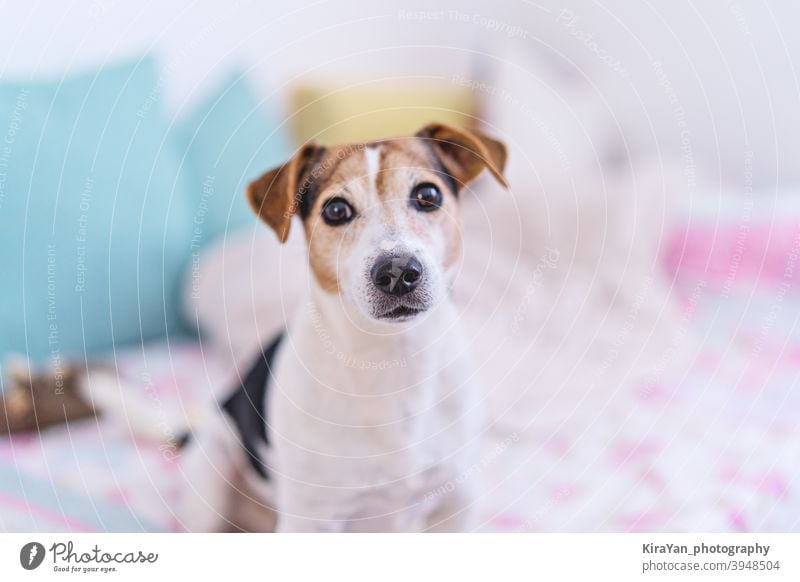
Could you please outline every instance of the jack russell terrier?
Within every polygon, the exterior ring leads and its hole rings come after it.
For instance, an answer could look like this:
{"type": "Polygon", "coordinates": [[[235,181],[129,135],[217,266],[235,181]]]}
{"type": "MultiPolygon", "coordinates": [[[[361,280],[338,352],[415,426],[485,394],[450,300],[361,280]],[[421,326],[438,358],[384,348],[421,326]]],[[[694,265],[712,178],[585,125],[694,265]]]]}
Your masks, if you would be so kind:
{"type": "Polygon", "coordinates": [[[476,497],[474,471],[481,425],[476,375],[450,294],[462,248],[458,196],[485,168],[504,186],[505,145],[479,133],[431,123],[412,137],[333,147],[307,144],[290,160],[249,185],[246,196],[257,215],[285,242],[294,216],[302,219],[313,278],[308,299],[290,321],[284,334],[263,351],[238,388],[191,438],[180,465],[190,486],[176,517],[192,531],[218,530],[228,523],[245,530],[290,532],[469,531],[474,527],[476,497]]]}

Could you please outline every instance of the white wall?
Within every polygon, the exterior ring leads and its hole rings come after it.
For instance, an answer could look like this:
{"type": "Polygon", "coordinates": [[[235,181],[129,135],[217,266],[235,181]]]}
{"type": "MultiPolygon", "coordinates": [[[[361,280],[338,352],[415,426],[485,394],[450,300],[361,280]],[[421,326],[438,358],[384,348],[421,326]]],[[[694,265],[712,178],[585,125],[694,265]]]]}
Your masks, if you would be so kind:
{"type": "Polygon", "coordinates": [[[795,64],[800,54],[800,38],[795,29],[800,19],[800,5],[791,0],[674,2],[603,0],[463,2],[435,0],[394,3],[387,0],[303,0],[291,3],[244,2],[146,3],[103,0],[69,3],[36,3],[13,0],[0,7],[0,73],[4,77],[54,76],[148,50],[158,51],[169,68],[168,99],[176,109],[197,96],[234,64],[253,66],[257,82],[265,92],[280,89],[299,75],[323,74],[336,77],[407,75],[433,75],[448,78],[457,72],[469,73],[474,50],[498,54],[509,36],[526,50],[543,52],[564,71],[565,80],[586,76],[608,102],[609,114],[618,120],[625,145],[635,153],[666,151],[684,157],[688,148],[694,169],[713,183],[723,180],[736,190],[744,187],[745,158],[752,152],[753,188],[759,192],[800,183],[800,84],[795,64]],[[419,17],[417,11],[444,11],[419,17]],[[574,18],[565,17],[564,8],[572,9],[574,18]]]}
{"type": "MultiPolygon", "coordinates": [[[[40,4],[15,0],[2,5],[3,22],[0,37],[0,74],[14,76],[62,75],[66,70],[75,70],[146,51],[157,51],[170,70],[169,91],[172,102],[178,105],[235,65],[252,66],[263,89],[275,90],[299,75],[320,73],[336,77],[446,74],[467,66],[472,38],[482,31],[472,26],[441,26],[441,22],[406,19],[401,11],[413,10],[413,3],[402,3],[402,8],[394,8],[391,2],[368,2],[352,0],[302,0],[294,2],[216,1],[139,3],[110,0],[40,4]]],[[[467,5],[479,2],[449,2],[471,12],[467,5]]],[[[431,3],[415,2],[423,9],[431,3]]],[[[448,2],[437,3],[444,8],[448,2]]]]}
{"type": "Polygon", "coordinates": [[[800,37],[795,30],[800,18],[800,4],[789,0],[767,1],[756,0],[641,2],[617,0],[564,0],[549,19],[538,20],[537,37],[562,54],[561,62],[574,61],[577,69],[597,82],[627,130],[628,146],[637,151],[665,148],[685,158],[688,152],[700,176],[731,183],[740,189],[746,186],[744,175],[752,154],[753,188],[757,193],[800,183],[800,165],[797,161],[800,150],[800,37]],[[625,74],[601,61],[600,55],[624,68],[625,74]],[[560,10],[562,6],[574,11],[575,21],[560,10]]]}

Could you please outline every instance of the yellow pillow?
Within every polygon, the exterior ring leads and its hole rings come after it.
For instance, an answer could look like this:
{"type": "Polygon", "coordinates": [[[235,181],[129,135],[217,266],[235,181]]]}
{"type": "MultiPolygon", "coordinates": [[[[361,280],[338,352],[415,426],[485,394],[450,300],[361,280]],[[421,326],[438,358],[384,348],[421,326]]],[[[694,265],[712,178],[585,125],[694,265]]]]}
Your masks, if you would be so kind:
{"type": "Polygon", "coordinates": [[[412,81],[393,79],[389,81],[349,83],[322,82],[297,86],[292,93],[293,127],[294,135],[300,144],[312,139],[324,144],[331,144],[367,141],[395,136],[410,135],[426,124],[435,121],[466,127],[471,126],[475,109],[473,92],[444,80],[440,82],[412,81]]]}

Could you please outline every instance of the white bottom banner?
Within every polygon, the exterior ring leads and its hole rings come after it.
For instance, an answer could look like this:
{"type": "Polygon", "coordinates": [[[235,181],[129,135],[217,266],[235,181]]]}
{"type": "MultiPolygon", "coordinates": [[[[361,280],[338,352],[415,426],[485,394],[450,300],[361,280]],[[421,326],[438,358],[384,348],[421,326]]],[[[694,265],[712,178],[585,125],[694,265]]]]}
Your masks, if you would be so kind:
{"type": "Polygon", "coordinates": [[[481,580],[503,581],[562,580],[690,580],[745,581],[749,580],[800,581],[800,534],[463,534],[459,535],[369,534],[336,535],[321,534],[0,534],[0,580],[153,580],[186,579],[187,574],[203,581],[222,574],[227,580],[336,581],[481,580]]]}

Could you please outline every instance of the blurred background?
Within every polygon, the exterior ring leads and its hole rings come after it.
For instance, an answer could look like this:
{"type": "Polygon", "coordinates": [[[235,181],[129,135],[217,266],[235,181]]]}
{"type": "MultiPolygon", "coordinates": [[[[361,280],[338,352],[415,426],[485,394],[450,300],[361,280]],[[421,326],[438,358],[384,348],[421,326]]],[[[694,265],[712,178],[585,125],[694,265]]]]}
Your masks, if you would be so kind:
{"type": "Polygon", "coordinates": [[[627,2],[617,0],[376,2],[302,0],[283,7],[258,2],[153,4],[97,0],[49,5],[5,1],[0,32],[0,364],[4,395],[23,388],[32,371],[50,370],[58,379],[74,362],[109,364],[127,381],[123,389],[149,412],[163,439],[137,439],[125,419],[104,417],[0,439],[0,530],[180,531],[170,509],[182,491],[178,454],[165,443],[231,386],[241,365],[283,324],[307,285],[300,228],[284,249],[252,217],[241,195],[248,182],[287,158],[307,139],[336,143],[408,134],[432,120],[480,129],[508,144],[510,193],[483,179],[464,200],[466,253],[455,290],[486,386],[485,402],[490,418],[481,464],[483,530],[493,531],[800,531],[800,391],[800,298],[796,266],[800,251],[800,81],[796,70],[800,41],[792,29],[800,9],[791,1],[627,2]]]}

